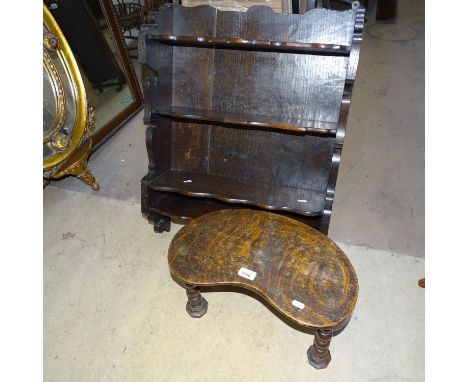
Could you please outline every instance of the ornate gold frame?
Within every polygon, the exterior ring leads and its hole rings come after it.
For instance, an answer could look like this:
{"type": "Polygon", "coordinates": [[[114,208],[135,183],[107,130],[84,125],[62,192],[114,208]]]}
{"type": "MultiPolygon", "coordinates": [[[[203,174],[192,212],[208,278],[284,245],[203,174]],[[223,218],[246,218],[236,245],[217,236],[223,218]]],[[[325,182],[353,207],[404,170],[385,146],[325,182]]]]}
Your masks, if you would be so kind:
{"type": "MultiPolygon", "coordinates": [[[[44,49],[43,53],[45,65],[47,61],[51,61],[49,52],[53,51],[59,56],[68,72],[73,88],[75,98],[76,112],[74,124],[71,135],[69,146],[67,150],[59,152],[43,160],[43,167],[44,171],[51,170],[70,156],[79,146],[85,133],[88,109],[85,90],[80,72],[71,50],[55,20],[43,3],[43,22],[50,34],[46,33],[44,36],[44,49]],[[58,44],[54,45],[54,36],[58,44]]],[[[53,82],[57,84],[61,82],[61,79],[53,78],[53,82]]],[[[51,74],[56,75],[52,70],[51,74]]],[[[57,119],[61,119],[59,115],[57,119]]]]}
{"type": "Polygon", "coordinates": [[[43,36],[43,64],[50,77],[55,97],[57,114],[55,119],[53,128],[43,137],[43,144],[50,143],[57,153],[43,159],[43,177],[49,179],[72,175],[76,176],[95,190],[99,190],[99,185],[87,167],[86,162],[92,147],[91,132],[94,122],[94,109],[88,106],[85,89],[78,65],[64,36],[55,20],[45,5],[43,3],[43,23],[47,31],[43,36]],[[62,79],[54,63],[51,55],[56,55],[62,63],[71,84],[75,109],[74,123],[69,136],[60,131],[64,128],[67,108],[62,79]]]}

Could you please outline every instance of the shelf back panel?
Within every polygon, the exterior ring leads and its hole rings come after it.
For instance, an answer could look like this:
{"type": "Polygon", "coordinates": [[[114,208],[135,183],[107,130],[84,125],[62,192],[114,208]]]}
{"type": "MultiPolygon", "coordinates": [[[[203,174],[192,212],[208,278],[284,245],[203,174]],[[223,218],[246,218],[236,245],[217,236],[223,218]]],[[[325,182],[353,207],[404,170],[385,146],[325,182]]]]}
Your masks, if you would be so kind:
{"type": "Polygon", "coordinates": [[[263,6],[250,7],[246,12],[222,11],[207,5],[187,8],[174,4],[168,4],[159,8],[159,12],[155,14],[154,28],[150,32],[157,35],[190,36],[209,38],[238,38],[248,40],[276,41],[331,44],[351,46],[355,17],[354,11],[350,10],[344,11],[331,11],[321,8],[313,9],[302,15],[296,14],[275,14],[269,7],[263,6]]]}
{"type": "MultiPolygon", "coordinates": [[[[171,48],[173,52],[172,89],[172,103],[168,104],[167,96],[156,100],[156,108],[169,106],[270,116],[275,115],[280,119],[293,118],[301,118],[315,121],[337,123],[345,81],[348,57],[303,55],[283,53],[223,50],[175,46],[171,48]]],[[[158,68],[158,73],[168,72],[168,67],[158,68]]],[[[167,48],[161,54],[168,52],[167,48]]]]}
{"type": "MultiPolygon", "coordinates": [[[[264,115],[275,115],[282,118],[301,118],[326,122],[337,122],[345,80],[348,57],[321,56],[268,52],[238,51],[228,50],[215,50],[212,110],[264,115]]],[[[184,88],[177,91],[184,92],[184,88]]]]}
{"type": "Polygon", "coordinates": [[[317,191],[325,192],[331,163],[334,139],[310,135],[290,134],[268,131],[198,124],[193,123],[173,122],[173,145],[172,170],[224,177],[242,182],[263,183],[286,187],[292,185],[299,188],[317,191]]]}

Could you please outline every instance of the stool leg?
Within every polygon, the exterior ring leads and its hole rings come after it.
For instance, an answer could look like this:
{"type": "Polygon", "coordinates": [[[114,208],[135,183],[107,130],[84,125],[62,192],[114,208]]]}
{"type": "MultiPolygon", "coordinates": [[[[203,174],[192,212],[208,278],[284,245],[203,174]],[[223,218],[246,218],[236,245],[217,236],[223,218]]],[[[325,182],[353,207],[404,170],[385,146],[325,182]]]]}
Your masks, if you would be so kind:
{"type": "Polygon", "coordinates": [[[207,311],[208,306],[208,302],[201,296],[200,292],[199,287],[196,286],[186,285],[186,292],[188,299],[186,306],[186,310],[189,315],[194,318],[199,318],[203,316],[207,311]]]}
{"type": "Polygon", "coordinates": [[[323,330],[317,329],[315,335],[314,341],[312,346],[308,349],[307,353],[308,359],[310,365],[317,369],[323,369],[327,367],[331,360],[331,355],[329,350],[329,346],[332,338],[332,330],[323,330]]]}

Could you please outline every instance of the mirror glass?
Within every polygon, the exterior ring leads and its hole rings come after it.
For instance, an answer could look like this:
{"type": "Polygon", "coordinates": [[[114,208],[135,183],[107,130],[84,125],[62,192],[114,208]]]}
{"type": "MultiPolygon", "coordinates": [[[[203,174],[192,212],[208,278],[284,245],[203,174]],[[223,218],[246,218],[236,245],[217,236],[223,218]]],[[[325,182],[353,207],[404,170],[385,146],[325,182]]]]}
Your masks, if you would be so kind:
{"type": "Polygon", "coordinates": [[[125,69],[116,44],[115,37],[110,26],[100,0],[50,0],[45,2],[62,31],[72,51],[79,66],[89,103],[95,110],[95,121],[94,134],[105,126],[135,101],[132,91],[128,84],[128,80],[125,69]]]}

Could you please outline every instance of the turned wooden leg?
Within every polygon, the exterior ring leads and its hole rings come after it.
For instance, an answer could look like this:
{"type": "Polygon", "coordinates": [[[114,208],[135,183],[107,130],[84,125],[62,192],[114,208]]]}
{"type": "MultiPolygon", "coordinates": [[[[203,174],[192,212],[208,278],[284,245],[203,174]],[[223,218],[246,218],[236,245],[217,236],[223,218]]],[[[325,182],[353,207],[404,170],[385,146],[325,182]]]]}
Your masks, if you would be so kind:
{"type": "Polygon", "coordinates": [[[200,292],[199,287],[187,285],[186,288],[186,292],[188,299],[186,306],[186,310],[189,315],[194,318],[199,318],[203,316],[207,311],[208,306],[208,302],[201,296],[200,292]]]}
{"type": "Polygon", "coordinates": [[[317,329],[315,335],[314,341],[312,346],[308,349],[307,353],[308,359],[310,365],[317,369],[323,369],[327,367],[331,360],[331,355],[329,350],[329,346],[332,338],[332,330],[323,330],[317,329]]]}

